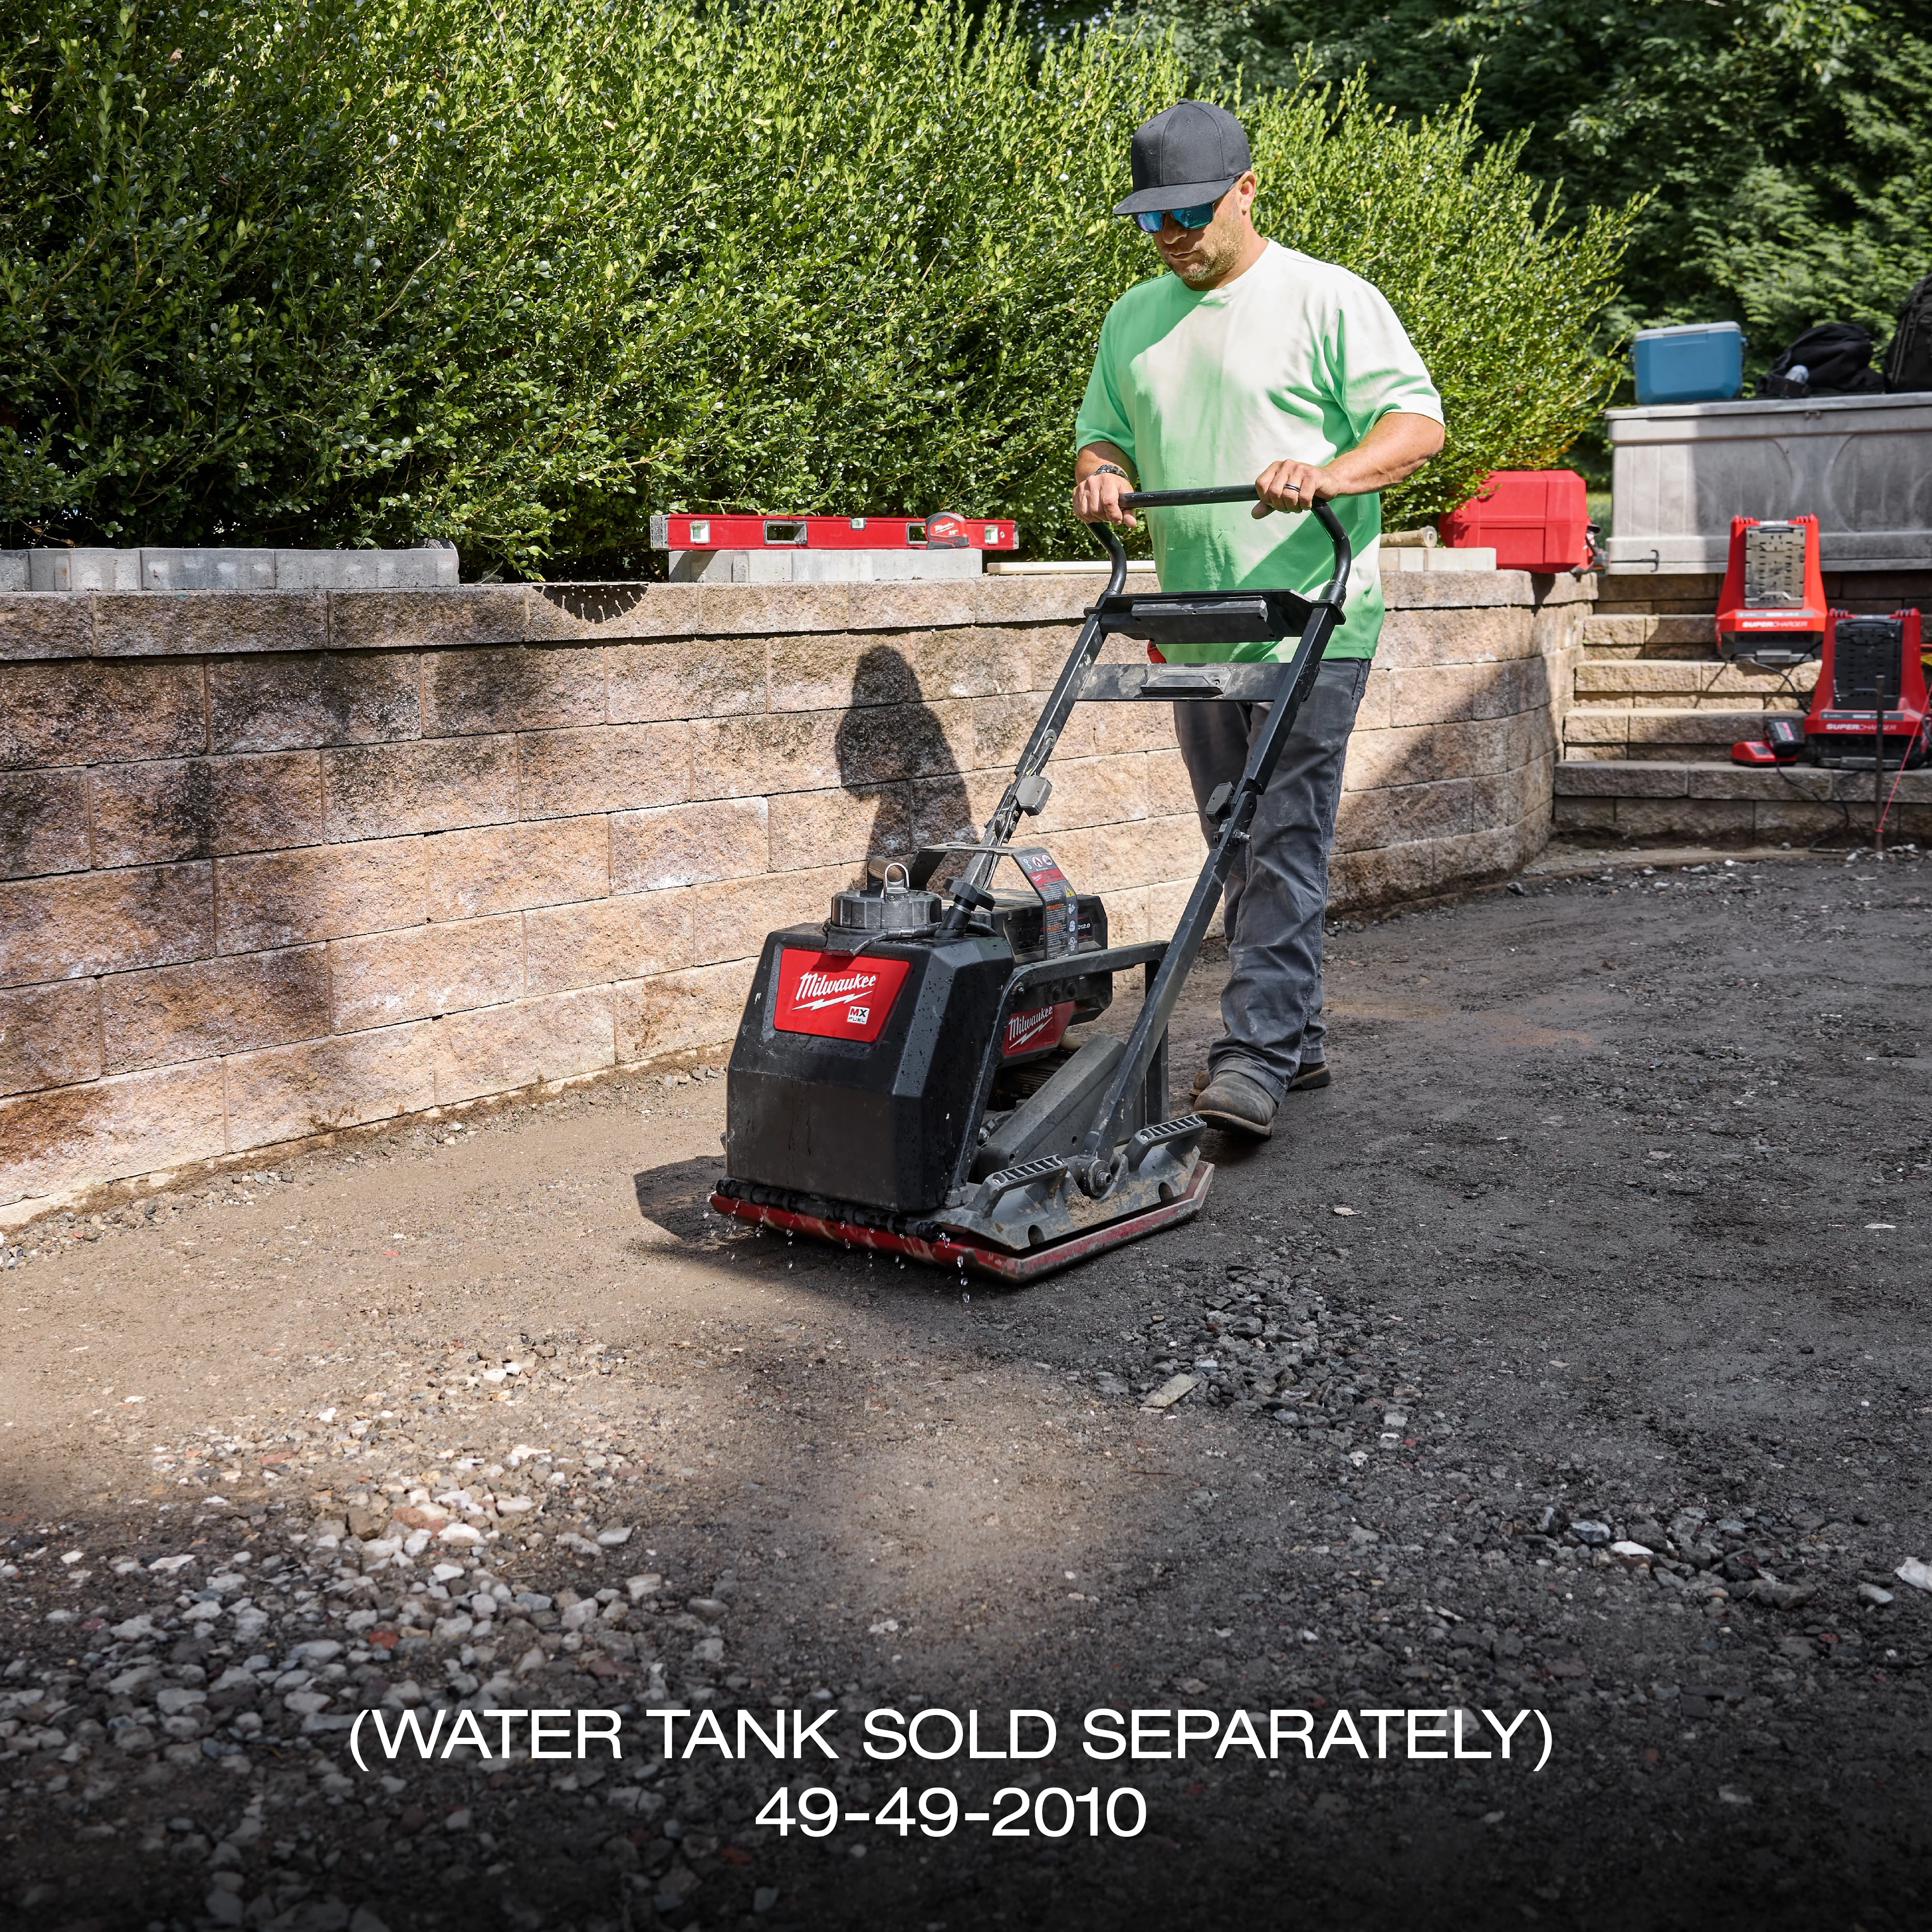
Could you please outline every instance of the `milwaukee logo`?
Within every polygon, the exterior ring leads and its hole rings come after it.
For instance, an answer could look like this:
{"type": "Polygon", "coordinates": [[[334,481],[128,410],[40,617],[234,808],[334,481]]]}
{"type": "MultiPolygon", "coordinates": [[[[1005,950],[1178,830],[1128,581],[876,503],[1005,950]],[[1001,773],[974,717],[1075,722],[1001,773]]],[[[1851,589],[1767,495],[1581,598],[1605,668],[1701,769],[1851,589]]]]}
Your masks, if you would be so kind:
{"type": "Polygon", "coordinates": [[[1006,1045],[1010,1052],[1028,1043],[1052,1027],[1054,1016],[1054,1008],[1049,1006],[1028,1013],[1016,1015],[1009,1020],[1006,1045]]]}
{"type": "Polygon", "coordinates": [[[1009,1016],[1003,1042],[1003,1056],[1010,1057],[1024,1052],[1039,1052],[1057,1045],[1072,1018],[1075,1003],[1069,1000],[1009,1016]]]}
{"type": "Polygon", "coordinates": [[[868,972],[838,975],[809,972],[801,974],[791,998],[794,1010],[814,1010],[844,1002],[872,992],[879,983],[878,975],[868,972]]]}
{"type": "Polygon", "coordinates": [[[868,1043],[878,1040],[911,968],[910,961],[886,958],[859,960],[851,954],[787,947],[780,950],[771,1024],[777,1031],[868,1043]]]}

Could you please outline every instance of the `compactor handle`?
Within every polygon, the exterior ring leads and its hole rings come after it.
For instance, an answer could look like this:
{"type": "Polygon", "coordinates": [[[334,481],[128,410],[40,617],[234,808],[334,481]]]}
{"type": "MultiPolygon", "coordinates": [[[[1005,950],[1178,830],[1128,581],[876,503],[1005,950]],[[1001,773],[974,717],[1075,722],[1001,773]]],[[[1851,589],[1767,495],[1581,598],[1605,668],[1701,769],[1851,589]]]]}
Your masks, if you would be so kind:
{"type": "MultiPolygon", "coordinates": [[[[1258,501],[1258,493],[1252,484],[1219,486],[1192,490],[1143,490],[1124,494],[1120,500],[1122,506],[1130,509],[1258,501]]],[[[1336,570],[1333,578],[1321,593],[1318,601],[1342,608],[1353,560],[1352,545],[1338,518],[1328,502],[1317,501],[1312,512],[1328,535],[1334,550],[1336,570]]]]}

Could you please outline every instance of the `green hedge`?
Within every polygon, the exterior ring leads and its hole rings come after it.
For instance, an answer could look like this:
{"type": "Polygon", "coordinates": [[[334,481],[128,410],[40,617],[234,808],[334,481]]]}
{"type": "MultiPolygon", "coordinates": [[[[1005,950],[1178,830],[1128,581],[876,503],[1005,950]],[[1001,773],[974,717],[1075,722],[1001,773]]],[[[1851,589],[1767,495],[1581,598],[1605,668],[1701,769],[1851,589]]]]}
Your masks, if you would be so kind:
{"type": "MultiPolygon", "coordinates": [[[[1008,22],[973,20],[956,0],[778,0],[737,10],[704,0],[509,1],[496,10],[446,0],[269,0],[114,8],[59,0],[0,0],[0,524],[8,542],[392,543],[454,537],[468,565],[554,573],[568,561],[638,568],[648,512],[672,506],[855,512],[938,508],[1018,514],[1039,549],[1082,544],[1064,512],[1071,420],[1106,306],[1157,264],[1147,242],[1106,211],[1123,190],[1130,129],[1184,88],[1172,50],[1099,32],[1040,51],[1008,22]]],[[[1622,212],[1557,230],[1519,172],[1511,146],[1484,146],[1466,110],[1400,127],[1351,94],[1300,92],[1246,101],[1269,232],[1377,280],[1405,318],[1448,399],[1450,447],[1388,506],[1398,520],[1448,507],[1490,468],[1552,462],[1588,421],[1615,370],[1592,346],[1629,223],[1622,212]]]]}

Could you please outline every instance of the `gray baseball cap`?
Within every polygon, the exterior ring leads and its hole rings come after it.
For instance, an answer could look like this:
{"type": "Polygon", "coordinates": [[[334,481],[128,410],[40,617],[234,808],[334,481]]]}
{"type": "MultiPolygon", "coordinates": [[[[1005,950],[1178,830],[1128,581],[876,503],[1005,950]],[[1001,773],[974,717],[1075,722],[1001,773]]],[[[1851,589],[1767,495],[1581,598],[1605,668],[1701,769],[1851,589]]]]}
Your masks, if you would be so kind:
{"type": "Polygon", "coordinates": [[[1114,208],[1116,214],[1132,214],[1182,208],[1216,200],[1252,166],[1247,138],[1239,122],[1228,110],[1212,104],[1184,100],[1148,120],[1136,130],[1131,145],[1131,169],[1134,191],[1114,208]]]}

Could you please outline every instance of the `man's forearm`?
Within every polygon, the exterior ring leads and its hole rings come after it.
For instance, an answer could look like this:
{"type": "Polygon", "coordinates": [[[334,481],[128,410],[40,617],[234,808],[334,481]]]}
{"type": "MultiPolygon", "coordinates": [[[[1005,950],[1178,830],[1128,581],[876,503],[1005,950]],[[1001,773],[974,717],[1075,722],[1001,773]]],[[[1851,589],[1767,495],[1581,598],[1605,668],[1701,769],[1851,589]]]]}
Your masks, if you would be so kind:
{"type": "Polygon", "coordinates": [[[1444,434],[1442,424],[1430,417],[1408,412],[1390,412],[1378,419],[1358,445],[1333,459],[1324,466],[1336,495],[1364,494],[1388,488],[1409,476],[1442,448],[1444,434]]]}

